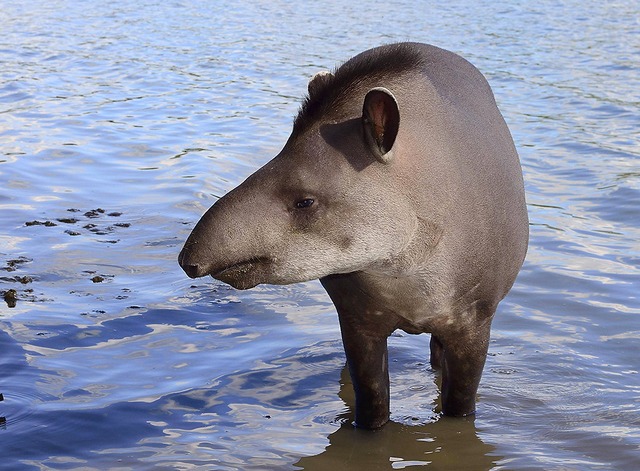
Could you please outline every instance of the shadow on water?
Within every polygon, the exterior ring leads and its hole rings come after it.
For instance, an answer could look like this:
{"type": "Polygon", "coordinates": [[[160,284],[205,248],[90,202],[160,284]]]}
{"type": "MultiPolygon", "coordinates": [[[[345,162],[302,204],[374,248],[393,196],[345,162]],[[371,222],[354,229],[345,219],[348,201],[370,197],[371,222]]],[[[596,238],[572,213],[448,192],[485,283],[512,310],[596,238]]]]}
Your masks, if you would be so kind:
{"type": "Polygon", "coordinates": [[[341,386],[339,396],[348,405],[348,411],[341,416],[342,426],[329,436],[329,444],[323,452],[316,455],[301,458],[294,466],[311,471],[346,469],[353,471],[402,469],[419,466],[426,466],[432,469],[444,470],[449,469],[453,470],[468,469],[470,465],[476,470],[492,469],[501,458],[495,454],[495,447],[484,443],[478,435],[474,417],[466,418],[454,418],[442,417],[432,422],[418,425],[398,423],[392,420],[379,430],[373,431],[358,429],[353,426],[355,401],[346,366],[342,372],[341,386]]]}

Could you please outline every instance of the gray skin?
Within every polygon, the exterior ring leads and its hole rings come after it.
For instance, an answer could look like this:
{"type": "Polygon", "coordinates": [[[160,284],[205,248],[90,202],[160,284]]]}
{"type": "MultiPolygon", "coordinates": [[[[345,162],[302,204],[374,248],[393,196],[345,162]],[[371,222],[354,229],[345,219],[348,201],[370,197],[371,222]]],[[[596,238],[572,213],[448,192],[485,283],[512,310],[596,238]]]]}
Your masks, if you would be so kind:
{"type": "Polygon", "coordinates": [[[365,51],[332,73],[319,74],[309,82],[309,97],[296,120],[293,133],[280,153],[212,206],[194,228],[178,258],[181,266],[190,277],[210,276],[243,290],[262,284],[290,284],[319,278],[337,308],[346,356],[356,395],[356,426],[378,428],[389,420],[389,381],[386,338],[397,328],[412,334],[431,333],[431,365],[442,370],[442,413],[453,417],[474,414],[476,395],[487,353],[492,318],[498,304],[510,290],[525,257],[528,240],[528,224],[521,168],[513,141],[486,80],[474,66],[453,53],[425,44],[401,43],[365,51]]]}

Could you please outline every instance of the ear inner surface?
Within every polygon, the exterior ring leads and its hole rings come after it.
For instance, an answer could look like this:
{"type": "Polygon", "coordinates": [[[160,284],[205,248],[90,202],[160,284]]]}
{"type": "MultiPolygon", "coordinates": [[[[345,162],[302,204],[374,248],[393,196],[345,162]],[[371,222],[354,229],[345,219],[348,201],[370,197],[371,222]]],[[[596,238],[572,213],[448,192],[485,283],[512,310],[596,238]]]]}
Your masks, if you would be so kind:
{"type": "Polygon", "coordinates": [[[399,127],[399,111],[397,101],[390,91],[384,88],[381,87],[372,89],[368,92],[365,98],[363,108],[363,122],[365,126],[365,131],[367,139],[372,147],[372,151],[378,160],[385,163],[390,160],[391,155],[387,155],[391,150],[396,139],[399,127]]]}

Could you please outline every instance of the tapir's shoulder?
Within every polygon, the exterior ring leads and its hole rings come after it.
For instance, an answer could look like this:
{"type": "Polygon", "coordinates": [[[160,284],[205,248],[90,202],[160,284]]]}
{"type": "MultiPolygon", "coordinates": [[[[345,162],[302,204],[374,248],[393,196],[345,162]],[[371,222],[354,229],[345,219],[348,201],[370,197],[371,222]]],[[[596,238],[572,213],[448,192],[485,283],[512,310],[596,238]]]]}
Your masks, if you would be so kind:
{"type": "Polygon", "coordinates": [[[493,93],[486,78],[478,68],[462,56],[448,50],[432,45],[421,43],[404,43],[409,45],[421,59],[413,69],[414,75],[407,76],[407,80],[419,79],[428,82],[442,96],[446,97],[453,102],[464,100],[487,100],[494,105],[493,93]]]}

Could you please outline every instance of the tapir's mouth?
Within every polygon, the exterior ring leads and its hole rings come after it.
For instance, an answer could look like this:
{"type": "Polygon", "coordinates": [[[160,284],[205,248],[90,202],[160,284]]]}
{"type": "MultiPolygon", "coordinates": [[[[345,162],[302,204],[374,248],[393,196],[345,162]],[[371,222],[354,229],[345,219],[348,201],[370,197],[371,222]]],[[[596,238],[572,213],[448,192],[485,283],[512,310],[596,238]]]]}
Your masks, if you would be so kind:
{"type": "Polygon", "coordinates": [[[211,274],[212,277],[229,284],[238,289],[249,289],[261,283],[256,272],[256,268],[267,265],[272,261],[266,257],[255,257],[250,259],[240,262],[231,265],[211,274]]]}

